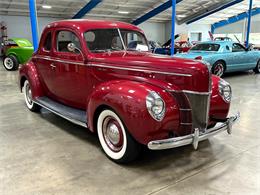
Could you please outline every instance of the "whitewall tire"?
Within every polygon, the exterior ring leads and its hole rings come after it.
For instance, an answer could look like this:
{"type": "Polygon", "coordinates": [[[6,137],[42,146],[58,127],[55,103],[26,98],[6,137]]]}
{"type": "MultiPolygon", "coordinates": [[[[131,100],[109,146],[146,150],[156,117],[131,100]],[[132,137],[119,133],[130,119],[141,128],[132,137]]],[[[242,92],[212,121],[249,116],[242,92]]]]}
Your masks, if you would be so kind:
{"type": "Polygon", "coordinates": [[[101,112],[98,118],[97,123],[97,131],[100,143],[102,147],[102,148],[107,156],[114,161],[120,163],[126,163],[131,161],[137,158],[140,151],[141,145],[136,142],[128,132],[120,118],[118,117],[116,113],[111,110],[106,109],[101,112]]]}
{"type": "Polygon", "coordinates": [[[39,111],[41,107],[33,102],[32,95],[32,91],[30,85],[30,84],[27,79],[24,83],[23,88],[24,97],[27,108],[32,111],[39,111]]]}

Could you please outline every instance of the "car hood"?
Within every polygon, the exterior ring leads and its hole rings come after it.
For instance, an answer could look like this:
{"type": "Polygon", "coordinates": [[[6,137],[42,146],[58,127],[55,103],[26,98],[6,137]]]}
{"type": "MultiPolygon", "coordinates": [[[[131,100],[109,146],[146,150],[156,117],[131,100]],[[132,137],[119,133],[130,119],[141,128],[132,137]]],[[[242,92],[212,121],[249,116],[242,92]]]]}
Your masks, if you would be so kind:
{"type": "Polygon", "coordinates": [[[183,81],[187,78],[187,85],[190,85],[183,88],[191,90],[197,88],[198,90],[207,91],[208,89],[209,73],[209,69],[205,64],[200,61],[185,59],[178,58],[162,55],[157,55],[152,53],[146,52],[110,52],[112,53],[95,54],[90,60],[91,62],[100,66],[109,66],[113,68],[126,70],[129,71],[134,70],[132,71],[146,72],[150,72],[157,75],[163,80],[172,81],[172,83],[176,83],[178,79],[183,81]],[[199,83],[204,83],[205,85],[201,84],[199,87],[199,83]],[[185,79],[182,79],[183,76],[185,79]]]}

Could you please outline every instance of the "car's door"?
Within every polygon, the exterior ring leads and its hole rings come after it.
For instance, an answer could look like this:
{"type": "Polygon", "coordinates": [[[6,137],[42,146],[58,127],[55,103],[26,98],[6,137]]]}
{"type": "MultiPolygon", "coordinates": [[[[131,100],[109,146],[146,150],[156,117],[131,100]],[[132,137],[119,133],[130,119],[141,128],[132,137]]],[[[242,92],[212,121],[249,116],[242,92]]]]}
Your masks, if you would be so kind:
{"type": "Polygon", "coordinates": [[[55,37],[54,42],[56,43],[56,47],[53,50],[53,55],[55,59],[55,69],[59,70],[55,80],[55,94],[58,99],[63,103],[68,104],[75,107],[85,109],[86,107],[86,95],[85,91],[88,87],[88,81],[87,83],[88,76],[87,65],[84,64],[84,57],[81,51],[82,45],[79,35],[76,34],[69,29],[57,29],[55,32],[55,37]],[[80,49],[74,52],[70,52],[67,47],[69,43],[74,43],[77,48],[80,49]]]}
{"type": "Polygon", "coordinates": [[[237,43],[233,43],[232,48],[232,55],[233,59],[231,60],[233,61],[232,65],[232,69],[235,70],[245,70],[249,69],[250,66],[248,65],[252,63],[252,59],[249,58],[248,53],[245,48],[241,44],[237,43]]]}
{"type": "Polygon", "coordinates": [[[45,95],[51,96],[52,92],[53,94],[55,90],[55,81],[56,73],[57,73],[53,66],[52,56],[53,40],[53,34],[51,29],[43,33],[43,37],[42,37],[38,53],[37,54],[33,60],[35,63],[38,72],[40,76],[41,82],[42,83],[46,93],[48,93],[45,95]]]}

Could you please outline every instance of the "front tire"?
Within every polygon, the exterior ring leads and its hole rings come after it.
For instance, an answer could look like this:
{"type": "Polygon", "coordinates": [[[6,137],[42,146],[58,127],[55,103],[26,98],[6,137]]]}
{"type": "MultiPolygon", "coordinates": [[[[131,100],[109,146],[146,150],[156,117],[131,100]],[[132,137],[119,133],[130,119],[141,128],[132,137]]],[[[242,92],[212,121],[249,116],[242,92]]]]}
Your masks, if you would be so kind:
{"type": "Polygon", "coordinates": [[[112,160],[117,163],[126,163],[130,162],[134,160],[138,157],[139,154],[141,149],[141,145],[135,141],[131,135],[128,132],[120,118],[118,117],[116,113],[111,110],[107,109],[101,112],[98,118],[97,123],[97,131],[100,143],[105,154],[112,160]]]}
{"type": "Polygon", "coordinates": [[[27,108],[31,111],[36,112],[40,110],[41,108],[40,106],[34,103],[32,97],[32,93],[31,89],[30,84],[27,79],[24,83],[23,90],[25,101],[27,108]]]}
{"type": "Polygon", "coordinates": [[[224,62],[220,61],[217,61],[212,67],[212,74],[216,75],[217,76],[222,77],[224,75],[226,67],[224,62]]]}
{"type": "Polygon", "coordinates": [[[3,61],[3,64],[6,70],[11,71],[17,70],[19,65],[19,63],[17,57],[13,55],[8,55],[10,56],[5,57],[3,61]]]}
{"type": "Polygon", "coordinates": [[[254,67],[254,72],[258,74],[260,73],[260,60],[259,60],[255,68],[254,67]]]}

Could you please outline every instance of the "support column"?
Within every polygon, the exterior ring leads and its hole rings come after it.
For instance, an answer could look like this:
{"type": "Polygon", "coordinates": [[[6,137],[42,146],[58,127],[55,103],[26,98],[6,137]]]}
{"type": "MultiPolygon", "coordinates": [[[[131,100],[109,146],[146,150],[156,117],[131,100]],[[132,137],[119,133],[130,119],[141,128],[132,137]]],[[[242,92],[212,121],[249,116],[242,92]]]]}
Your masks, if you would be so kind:
{"type": "Polygon", "coordinates": [[[32,36],[34,49],[35,52],[38,48],[38,41],[39,43],[38,36],[38,25],[37,16],[36,5],[36,1],[34,0],[29,0],[30,17],[31,25],[32,36]]]}
{"type": "Polygon", "coordinates": [[[172,25],[171,40],[171,56],[175,55],[174,54],[175,44],[174,46],[175,38],[175,24],[176,8],[176,0],[172,0],[172,25]]]}
{"type": "Polygon", "coordinates": [[[249,4],[248,17],[247,33],[246,40],[246,47],[250,46],[249,45],[249,41],[251,26],[251,22],[252,12],[253,0],[249,0],[249,4]]]}

